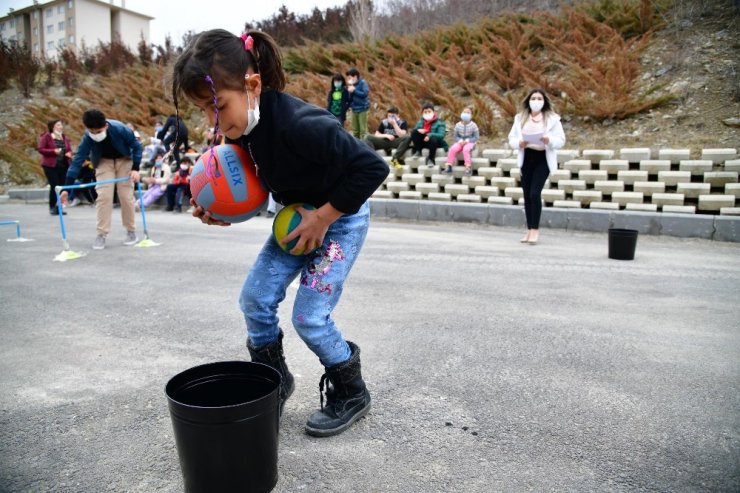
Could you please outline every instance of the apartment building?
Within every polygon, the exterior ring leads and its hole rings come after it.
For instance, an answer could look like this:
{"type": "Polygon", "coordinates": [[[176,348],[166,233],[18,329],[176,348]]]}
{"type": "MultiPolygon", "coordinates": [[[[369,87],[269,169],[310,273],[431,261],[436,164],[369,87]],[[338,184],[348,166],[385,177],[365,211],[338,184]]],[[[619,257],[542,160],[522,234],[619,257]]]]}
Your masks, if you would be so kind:
{"type": "Polygon", "coordinates": [[[10,9],[6,16],[0,17],[0,38],[7,42],[24,42],[36,56],[54,58],[64,47],[69,46],[77,50],[83,45],[93,49],[100,42],[107,43],[114,39],[119,39],[134,52],[142,37],[149,43],[149,22],[154,18],[125,8],[125,0],[121,0],[121,5],[115,5],[112,0],[108,2],[97,0],[54,0],[47,2],[39,2],[34,0],[31,6],[19,9],[10,9]]]}

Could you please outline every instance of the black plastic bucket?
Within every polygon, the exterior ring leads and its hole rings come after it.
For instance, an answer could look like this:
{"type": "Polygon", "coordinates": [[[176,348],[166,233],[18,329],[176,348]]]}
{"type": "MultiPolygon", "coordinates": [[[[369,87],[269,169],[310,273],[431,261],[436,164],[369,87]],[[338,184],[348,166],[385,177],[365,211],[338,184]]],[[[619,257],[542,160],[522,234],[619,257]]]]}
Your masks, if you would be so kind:
{"type": "Polygon", "coordinates": [[[633,260],[635,255],[636,246],[638,234],[637,230],[613,228],[608,230],[608,256],[610,259],[625,260],[633,260]]]}
{"type": "Polygon", "coordinates": [[[173,377],[165,387],[186,492],[270,492],[277,482],[277,467],[279,408],[279,388],[281,377],[278,371],[264,364],[249,362],[232,361],[206,364],[189,369],[173,377]]]}

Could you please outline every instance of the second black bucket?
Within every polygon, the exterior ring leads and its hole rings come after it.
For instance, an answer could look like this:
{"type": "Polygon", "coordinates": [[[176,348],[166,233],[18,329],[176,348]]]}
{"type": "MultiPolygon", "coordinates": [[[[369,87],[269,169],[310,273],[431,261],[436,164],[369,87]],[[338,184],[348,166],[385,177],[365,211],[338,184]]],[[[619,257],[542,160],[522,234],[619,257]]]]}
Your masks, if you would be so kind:
{"type": "Polygon", "coordinates": [[[277,465],[279,410],[278,390],[281,380],[279,372],[265,364],[237,361],[229,361],[206,364],[192,368],[173,377],[166,385],[166,392],[186,493],[213,492],[246,492],[259,493],[271,491],[277,482],[277,465]]]}
{"type": "Polygon", "coordinates": [[[636,246],[638,234],[638,230],[626,229],[612,228],[608,230],[608,256],[610,259],[625,260],[633,260],[635,255],[636,246]]]}

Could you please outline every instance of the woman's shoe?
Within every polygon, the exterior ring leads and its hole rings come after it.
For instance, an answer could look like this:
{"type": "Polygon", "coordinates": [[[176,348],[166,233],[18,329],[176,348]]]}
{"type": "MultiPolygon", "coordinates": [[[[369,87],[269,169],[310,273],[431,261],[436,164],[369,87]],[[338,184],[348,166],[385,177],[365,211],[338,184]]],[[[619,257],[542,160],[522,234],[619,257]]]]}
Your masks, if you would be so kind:
{"type": "Polygon", "coordinates": [[[529,241],[529,234],[528,232],[525,236],[520,239],[520,243],[528,243],[529,241]]]}

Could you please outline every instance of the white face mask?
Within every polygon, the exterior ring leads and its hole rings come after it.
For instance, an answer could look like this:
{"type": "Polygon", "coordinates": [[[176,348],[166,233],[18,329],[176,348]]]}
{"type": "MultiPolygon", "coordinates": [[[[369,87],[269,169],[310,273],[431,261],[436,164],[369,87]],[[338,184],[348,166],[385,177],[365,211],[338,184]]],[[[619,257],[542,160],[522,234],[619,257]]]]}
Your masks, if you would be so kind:
{"type": "Polygon", "coordinates": [[[188,165],[182,164],[181,163],[180,168],[181,170],[186,171],[188,169],[188,165]]]}
{"type": "Polygon", "coordinates": [[[88,134],[91,139],[96,142],[101,142],[106,139],[107,134],[107,130],[103,130],[102,132],[95,134],[91,134],[88,130],[88,134]]]}
{"type": "Polygon", "coordinates": [[[423,119],[427,121],[430,121],[434,119],[434,113],[426,113],[422,115],[423,119]]]}
{"type": "MultiPolygon", "coordinates": [[[[259,121],[260,117],[259,106],[256,102],[254,110],[249,109],[247,113],[248,119],[248,123],[247,127],[243,133],[243,135],[247,135],[255,128],[259,121]]],[[[248,99],[248,105],[249,103],[249,97],[248,99]]]]}
{"type": "Polygon", "coordinates": [[[529,104],[530,108],[533,112],[537,112],[541,111],[544,105],[544,101],[542,100],[530,100],[529,104]]]}

